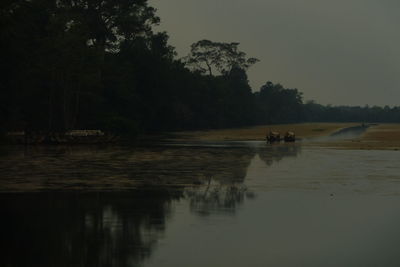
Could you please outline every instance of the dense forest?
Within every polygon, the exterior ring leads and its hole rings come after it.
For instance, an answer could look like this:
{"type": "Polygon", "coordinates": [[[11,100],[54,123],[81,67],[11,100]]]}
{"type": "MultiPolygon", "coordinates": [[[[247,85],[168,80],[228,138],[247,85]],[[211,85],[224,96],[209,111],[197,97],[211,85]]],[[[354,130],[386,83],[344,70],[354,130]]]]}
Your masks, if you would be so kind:
{"type": "Polygon", "coordinates": [[[314,121],[400,122],[400,107],[367,107],[325,106],[312,102],[303,103],[302,94],[299,90],[287,88],[269,81],[258,90],[250,88],[246,71],[259,60],[249,57],[239,47],[238,43],[223,43],[206,40],[200,40],[192,45],[190,54],[183,58],[178,58],[174,49],[168,42],[168,34],[164,32],[155,32],[153,28],[161,22],[155,11],[145,0],[121,0],[115,1],[83,0],[4,0],[0,4],[0,69],[1,74],[0,93],[0,126],[3,132],[21,130],[52,132],[61,132],[72,129],[100,129],[112,132],[134,135],[141,132],[235,127],[262,124],[314,121]]]}

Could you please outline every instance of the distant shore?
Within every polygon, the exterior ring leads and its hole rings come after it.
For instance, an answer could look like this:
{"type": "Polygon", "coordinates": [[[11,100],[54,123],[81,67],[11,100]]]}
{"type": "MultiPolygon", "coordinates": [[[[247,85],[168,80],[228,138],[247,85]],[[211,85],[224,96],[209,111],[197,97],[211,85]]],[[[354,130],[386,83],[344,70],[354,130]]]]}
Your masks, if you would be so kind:
{"type": "Polygon", "coordinates": [[[275,131],[283,134],[289,131],[295,132],[297,138],[301,139],[308,138],[327,136],[342,129],[360,125],[360,123],[298,123],[294,124],[265,125],[245,128],[223,129],[215,130],[193,131],[178,132],[174,133],[174,140],[190,140],[213,141],[262,141],[266,139],[266,134],[270,131],[275,131]]]}
{"type": "Polygon", "coordinates": [[[45,140],[46,135],[39,135],[34,138],[31,136],[28,141],[23,135],[15,135],[13,142],[3,142],[3,144],[15,144],[42,145],[51,144],[76,145],[116,144],[120,145],[129,144],[152,144],[160,142],[210,142],[233,141],[266,141],[266,134],[270,131],[280,132],[282,135],[289,131],[294,132],[297,140],[302,140],[302,144],[307,146],[324,147],[340,149],[385,150],[393,150],[400,151],[400,124],[370,124],[357,135],[340,138],[329,138],[336,133],[346,132],[347,129],[357,128],[361,127],[362,123],[298,123],[294,124],[265,125],[250,127],[226,129],[194,131],[170,132],[151,134],[145,134],[137,138],[132,140],[108,134],[82,135],[75,135],[62,136],[52,135],[52,139],[47,142],[45,140]]]}
{"type": "Polygon", "coordinates": [[[340,149],[386,150],[400,150],[400,124],[373,124],[360,135],[354,138],[332,139],[320,139],[317,137],[326,137],[331,135],[344,129],[362,125],[362,123],[301,123],[297,124],[266,125],[246,128],[224,129],[216,130],[194,131],[176,132],[169,135],[168,139],[174,141],[264,141],[268,131],[277,131],[283,134],[288,131],[292,131],[296,133],[296,138],[309,140],[303,145],[335,148],[340,149]],[[313,138],[318,141],[312,142],[313,138]]]}

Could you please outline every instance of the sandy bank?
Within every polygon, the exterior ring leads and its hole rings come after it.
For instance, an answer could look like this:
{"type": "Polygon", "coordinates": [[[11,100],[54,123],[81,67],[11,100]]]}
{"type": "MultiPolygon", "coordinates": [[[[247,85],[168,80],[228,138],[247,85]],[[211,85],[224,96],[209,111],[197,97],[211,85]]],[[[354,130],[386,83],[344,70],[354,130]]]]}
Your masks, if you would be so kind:
{"type": "Polygon", "coordinates": [[[290,131],[295,132],[297,138],[303,139],[304,138],[310,138],[314,137],[327,136],[341,129],[358,125],[357,123],[302,123],[300,124],[267,125],[245,128],[225,129],[217,130],[195,131],[180,132],[174,133],[175,137],[174,140],[188,140],[211,141],[260,141],[265,140],[266,134],[270,131],[277,131],[283,133],[290,131]]]}
{"type": "Polygon", "coordinates": [[[383,124],[371,125],[363,134],[351,137],[341,139],[333,138],[316,138],[319,137],[327,137],[342,129],[356,126],[362,123],[303,123],[299,124],[266,125],[244,128],[214,130],[198,131],[190,131],[173,133],[173,141],[261,141],[265,140],[266,133],[271,130],[283,133],[290,131],[294,131],[298,139],[305,139],[308,141],[301,142],[305,145],[310,146],[327,147],[341,149],[360,149],[383,150],[400,150],[400,124],[383,124]]]}
{"type": "Polygon", "coordinates": [[[380,124],[369,127],[366,132],[360,136],[343,140],[335,140],[317,143],[312,144],[314,145],[342,149],[353,149],[376,150],[395,150],[400,151],[400,124],[380,124]]]}

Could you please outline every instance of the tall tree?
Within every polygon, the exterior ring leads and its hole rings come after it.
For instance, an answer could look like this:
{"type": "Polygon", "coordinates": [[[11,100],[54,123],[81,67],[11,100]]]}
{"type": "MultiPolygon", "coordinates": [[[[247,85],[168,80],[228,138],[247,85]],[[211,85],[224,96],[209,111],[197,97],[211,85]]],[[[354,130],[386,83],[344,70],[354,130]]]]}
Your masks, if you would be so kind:
{"type": "Polygon", "coordinates": [[[6,0],[0,5],[1,19],[0,66],[5,78],[2,84],[5,89],[1,94],[10,101],[4,103],[0,101],[2,113],[8,114],[20,121],[25,121],[20,125],[9,126],[16,128],[23,128],[27,125],[34,125],[37,129],[62,130],[74,128],[79,125],[88,127],[88,122],[94,121],[99,113],[100,105],[102,100],[103,74],[106,54],[117,54],[123,42],[138,39],[158,39],[160,54],[165,38],[160,35],[153,35],[152,26],[159,23],[159,19],[155,14],[155,9],[147,5],[147,0],[121,0],[117,1],[81,0],[30,0],[12,1],[6,0]],[[85,122],[81,122],[84,116],[85,122]]]}
{"type": "Polygon", "coordinates": [[[220,73],[224,75],[228,74],[232,69],[237,68],[247,70],[251,66],[259,61],[257,58],[247,58],[245,53],[238,49],[239,43],[234,42],[230,43],[215,42],[208,40],[201,40],[191,45],[191,49],[190,54],[186,57],[184,59],[188,66],[201,73],[208,73],[212,77],[214,68],[220,73]]]}
{"type": "Polygon", "coordinates": [[[67,23],[69,28],[80,27],[86,31],[87,42],[88,46],[92,46],[98,49],[101,54],[106,50],[113,51],[118,50],[121,40],[132,40],[140,36],[148,35],[152,33],[152,26],[158,24],[160,20],[155,14],[156,10],[152,7],[148,6],[147,0],[121,0],[117,1],[105,0],[61,0],[57,2],[59,7],[69,19],[67,23]]]}
{"type": "Polygon", "coordinates": [[[281,84],[275,84],[269,81],[264,85],[262,86],[260,90],[256,95],[256,100],[258,112],[259,119],[261,123],[277,123],[294,122],[302,120],[302,106],[303,108],[302,99],[302,93],[295,89],[288,89],[284,88],[281,84]]]}

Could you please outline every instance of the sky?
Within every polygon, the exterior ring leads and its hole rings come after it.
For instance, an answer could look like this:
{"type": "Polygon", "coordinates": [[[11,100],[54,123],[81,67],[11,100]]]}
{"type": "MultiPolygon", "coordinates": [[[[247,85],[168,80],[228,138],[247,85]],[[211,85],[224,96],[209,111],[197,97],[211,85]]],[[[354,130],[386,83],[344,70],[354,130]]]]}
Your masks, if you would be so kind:
{"type": "Polygon", "coordinates": [[[157,8],[161,23],[156,30],[167,31],[170,36],[170,44],[176,47],[179,57],[187,56],[191,44],[199,40],[204,39],[221,42],[239,42],[241,50],[247,53],[248,57],[255,57],[262,60],[247,71],[253,91],[258,91],[260,87],[268,81],[282,84],[287,88],[296,88],[303,92],[305,100],[314,100],[321,104],[344,105],[387,105],[391,106],[400,105],[400,1],[395,0],[239,0],[149,0],[149,4],[157,8]]]}

